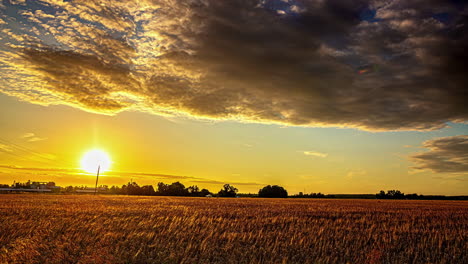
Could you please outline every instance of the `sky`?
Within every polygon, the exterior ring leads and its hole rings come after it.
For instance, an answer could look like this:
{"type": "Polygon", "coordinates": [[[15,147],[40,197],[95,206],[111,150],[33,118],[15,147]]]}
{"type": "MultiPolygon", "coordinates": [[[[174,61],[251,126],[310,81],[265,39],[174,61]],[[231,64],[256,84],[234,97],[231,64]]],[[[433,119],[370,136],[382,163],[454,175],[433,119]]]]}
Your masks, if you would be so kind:
{"type": "Polygon", "coordinates": [[[0,183],[10,184],[14,181],[54,181],[59,185],[93,185],[96,177],[80,168],[80,159],[90,149],[102,149],[111,156],[111,169],[101,175],[100,184],[121,185],[133,180],[140,184],[172,183],[176,181],[216,191],[226,183],[232,184],[242,192],[256,192],[267,184],[283,185],[290,193],[375,193],[381,190],[398,189],[406,193],[468,195],[468,79],[465,66],[468,59],[468,6],[462,1],[409,1],[243,0],[225,1],[207,0],[175,1],[167,0],[113,1],[3,0],[0,7],[0,183]]]}

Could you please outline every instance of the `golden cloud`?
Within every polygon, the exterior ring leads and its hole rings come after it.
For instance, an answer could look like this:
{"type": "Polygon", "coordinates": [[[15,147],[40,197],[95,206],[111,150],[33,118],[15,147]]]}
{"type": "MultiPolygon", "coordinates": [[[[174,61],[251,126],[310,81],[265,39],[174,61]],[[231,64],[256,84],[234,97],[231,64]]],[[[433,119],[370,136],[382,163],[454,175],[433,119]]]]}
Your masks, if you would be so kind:
{"type": "Polygon", "coordinates": [[[447,122],[466,122],[468,114],[466,89],[468,82],[464,69],[466,59],[467,29],[466,17],[450,3],[425,4],[426,12],[415,11],[414,3],[381,5],[374,1],[283,1],[279,4],[267,1],[240,0],[232,1],[176,1],[154,0],[139,1],[117,0],[111,2],[98,0],[76,1],[42,0],[10,2],[1,7],[9,11],[0,20],[5,45],[0,46],[0,92],[37,104],[64,104],[97,113],[114,114],[128,110],[144,111],[160,115],[176,116],[180,115],[218,120],[237,120],[243,122],[275,123],[287,125],[351,127],[368,130],[429,130],[444,127],[447,122]],[[441,10],[450,14],[454,23],[445,23],[434,16],[441,10]],[[369,21],[360,14],[370,8],[376,9],[376,21],[369,21]]]}

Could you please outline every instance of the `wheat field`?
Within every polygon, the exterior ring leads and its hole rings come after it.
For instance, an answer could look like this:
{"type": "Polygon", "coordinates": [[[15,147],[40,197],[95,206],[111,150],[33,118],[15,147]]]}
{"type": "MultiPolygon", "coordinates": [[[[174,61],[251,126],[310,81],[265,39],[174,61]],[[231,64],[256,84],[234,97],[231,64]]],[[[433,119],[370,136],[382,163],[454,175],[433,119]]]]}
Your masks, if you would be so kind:
{"type": "Polygon", "coordinates": [[[0,195],[0,263],[326,263],[468,263],[468,201],[401,201],[316,199],[202,198],[54,195],[0,195]]]}

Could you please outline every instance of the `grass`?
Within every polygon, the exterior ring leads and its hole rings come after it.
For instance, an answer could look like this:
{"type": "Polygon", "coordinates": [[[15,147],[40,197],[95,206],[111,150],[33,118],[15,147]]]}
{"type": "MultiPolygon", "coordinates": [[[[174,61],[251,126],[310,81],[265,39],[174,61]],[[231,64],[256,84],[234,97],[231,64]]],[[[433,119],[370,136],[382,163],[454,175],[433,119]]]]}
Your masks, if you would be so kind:
{"type": "Polygon", "coordinates": [[[141,197],[109,196],[34,195],[0,195],[0,263],[468,263],[468,201],[409,201],[286,199],[141,197]]]}

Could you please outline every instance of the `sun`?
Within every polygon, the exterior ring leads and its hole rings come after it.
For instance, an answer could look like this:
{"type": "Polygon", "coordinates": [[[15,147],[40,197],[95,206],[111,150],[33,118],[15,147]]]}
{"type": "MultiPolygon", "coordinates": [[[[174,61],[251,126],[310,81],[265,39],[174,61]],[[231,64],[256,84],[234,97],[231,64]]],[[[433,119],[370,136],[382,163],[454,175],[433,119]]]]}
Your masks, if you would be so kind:
{"type": "Polygon", "coordinates": [[[108,154],[104,151],[98,149],[94,149],[89,151],[84,154],[81,160],[81,168],[85,171],[91,173],[97,173],[98,167],[100,167],[100,172],[103,172],[108,171],[112,162],[108,154]]]}

